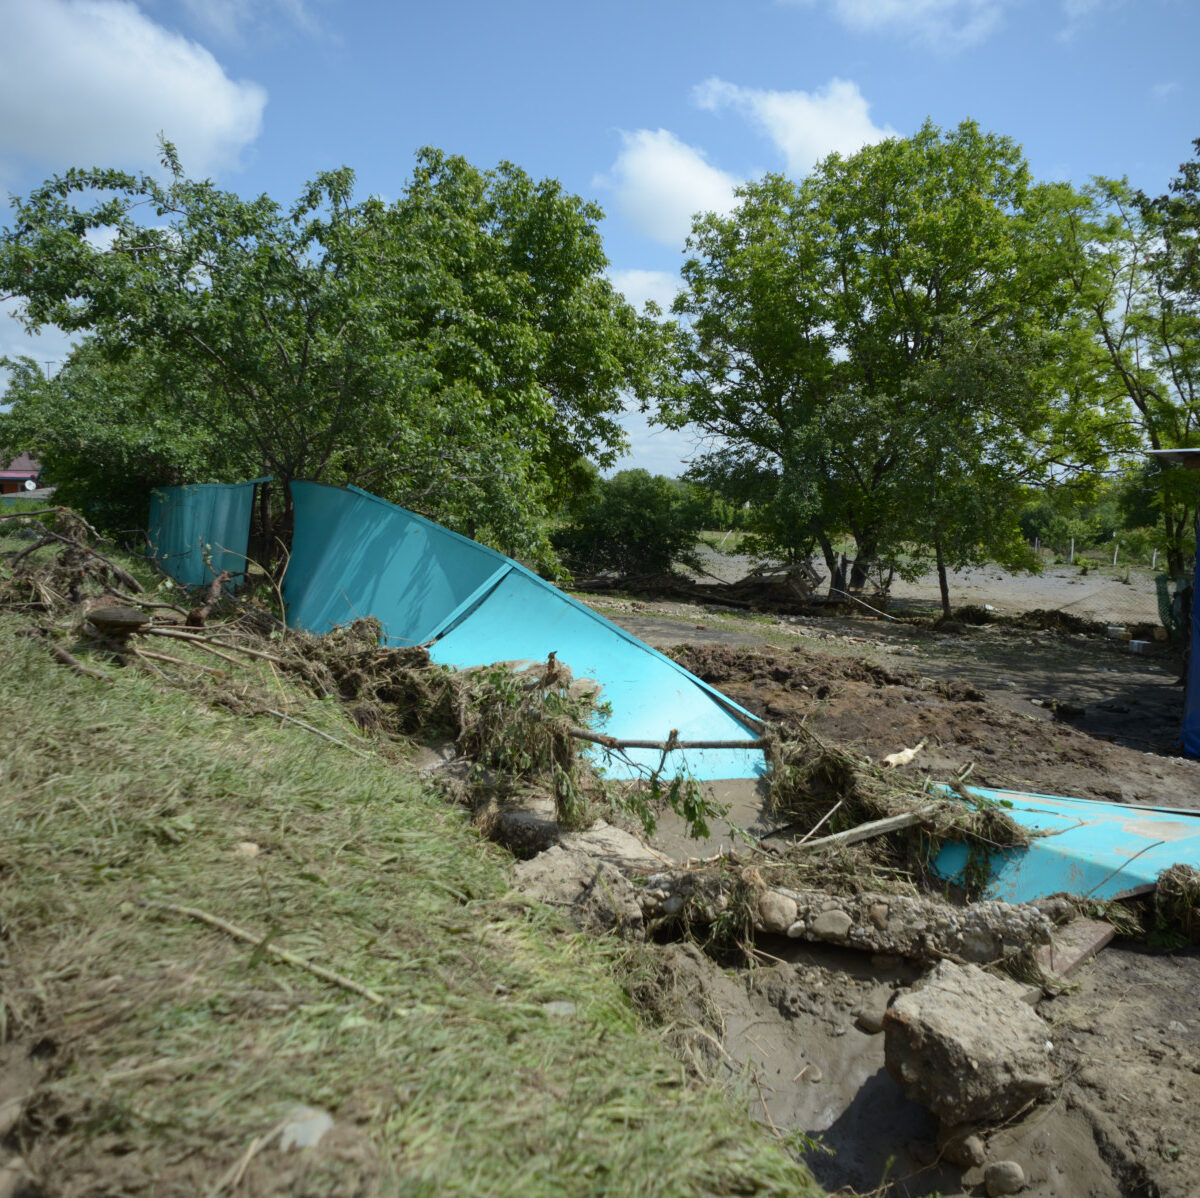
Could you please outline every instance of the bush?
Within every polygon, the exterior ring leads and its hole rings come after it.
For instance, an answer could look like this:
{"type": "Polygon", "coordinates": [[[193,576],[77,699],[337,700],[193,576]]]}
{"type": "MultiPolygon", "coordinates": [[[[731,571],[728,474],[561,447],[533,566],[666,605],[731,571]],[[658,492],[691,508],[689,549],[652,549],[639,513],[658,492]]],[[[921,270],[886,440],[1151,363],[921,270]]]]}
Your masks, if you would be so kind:
{"type": "Polygon", "coordinates": [[[692,485],[637,469],[624,471],[607,480],[598,478],[572,502],[568,521],[551,539],[569,569],[580,574],[612,573],[630,575],[667,572],[676,564],[696,565],[695,542],[711,511],[707,496],[692,485]]]}

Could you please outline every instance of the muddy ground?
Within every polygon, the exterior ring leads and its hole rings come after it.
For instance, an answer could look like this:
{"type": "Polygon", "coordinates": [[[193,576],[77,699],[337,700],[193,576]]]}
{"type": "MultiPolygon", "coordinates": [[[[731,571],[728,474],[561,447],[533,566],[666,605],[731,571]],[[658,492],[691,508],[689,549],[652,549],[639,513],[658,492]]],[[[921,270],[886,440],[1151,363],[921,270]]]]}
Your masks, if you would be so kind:
{"type": "MultiPolygon", "coordinates": [[[[824,739],[874,758],[925,741],[909,771],[943,780],[969,770],[971,783],[1121,801],[1200,809],[1200,764],[1171,755],[1182,705],[1178,662],[1160,647],[1145,657],[1103,637],[989,625],[953,633],[869,619],[802,620],[749,617],[680,603],[607,598],[589,601],[612,620],[671,655],[757,714],[785,723],[802,721],[824,739]]],[[[982,1168],[963,1171],[940,1159],[932,1117],[905,1098],[883,1067],[883,1038],[861,1019],[919,973],[902,961],[780,939],[761,941],[761,961],[751,969],[722,969],[687,944],[664,947],[663,971],[681,1015],[699,1021],[722,1048],[697,1039],[713,1070],[743,1076],[762,1119],[785,1134],[800,1132],[820,1141],[806,1159],[829,1190],[896,1195],[985,1194],[982,1168]]],[[[1049,1196],[1194,1195],[1200,1192],[1200,1151],[1194,1139],[1195,1111],[1200,1105],[1200,956],[1193,948],[1160,952],[1121,938],[1078,972],[1066,993],[1038,1002],[1064,1078],[1055,1100],[988,1136],[988,1158],[1017,1160],[1026,1174],[1029,1194],[1049,1196]]]]}

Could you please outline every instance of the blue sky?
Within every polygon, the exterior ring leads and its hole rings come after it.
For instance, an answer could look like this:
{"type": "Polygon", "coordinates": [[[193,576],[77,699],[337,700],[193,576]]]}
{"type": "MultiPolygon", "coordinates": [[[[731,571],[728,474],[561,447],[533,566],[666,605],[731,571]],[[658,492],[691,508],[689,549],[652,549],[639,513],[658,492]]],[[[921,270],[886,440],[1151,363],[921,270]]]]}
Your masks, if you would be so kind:
{"type": "MultiPolygon", "coordinates": [[[[1200,133],[1195,57],[1200,47],[1200,4],[1189,0],[646,0],[391,3],[375,0],[0,0],[0,187],[19,194],[68,166],[151,167],[159,129],[177,143],[188,173],[212,176],[229,189],[290,200],[313,172],[345,163],[356,169],[362,194],[398,195],[420,145],[433,144],[486,168],[505,158],[601,203],[608,214],[603,229],[614,281],[635,303],[671,297],[691,211],[728,208],[736,182],[776,169],[800,176],[822,155],[916,129],[926,117],[946,127],[968,117],[1023,144],[1035,176],[1085,182],[1091,175],[1125,175],[1150,193],[1162,192],[1200,133]]],[[[675,474],[689,447],[686,435],[654,433],[635,417],[629,425],[636,452],[624,463],[675,474]]],[[[32,340],[7,318],[0,321],[0,353],[24,352],[50,363],[62,357],[65,342],[52,331],[32,340]]]]}

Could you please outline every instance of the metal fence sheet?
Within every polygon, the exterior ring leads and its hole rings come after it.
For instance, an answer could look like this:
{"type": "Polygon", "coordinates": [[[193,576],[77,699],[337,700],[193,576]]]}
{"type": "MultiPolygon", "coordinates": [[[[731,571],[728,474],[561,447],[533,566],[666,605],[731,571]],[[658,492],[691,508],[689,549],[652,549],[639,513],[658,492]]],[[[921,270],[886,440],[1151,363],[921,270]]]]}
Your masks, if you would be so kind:
{"type": "Polygon", "coordinates": [[[148,530],[148,554],[170,577],[186,586],[199,586],[208,583],[219,573],[226,570],[236,577],[245,573],[250,523],[256,484],[270,480],[262,478],[238,484],[202,484],[156,488],[151,494],[148,530]]]}
{"type": "MultiPolygon", "coordinates": [[[[1177,863],[1200,868],[1200,813],[1166,808],[1146,808],[1073,798],[971,788],[967,792],[989,802],[1003,802],[1006,812],[1023,827],[1038,834],[1028,846],[992,850],[988,855],[991,877],[983,896],[1010,902],[1026,902],[1060,893],[1103,900],[1155,885],[1159,874],[1177,863]]],[[[968,849],[959,841],[944,845],[934,862],[935,873],[950,880],[961,880],[968,866],[968,849]]]]}
{"type": "MultiPolygon", "coordinates": [[[[362,615],[379,618],[388,644],[419,644],[439,637],[431,647],[432,660],[457,668],[512,661],[545,660],[552,651],[576,676],[595,680],[613,711],[603,731],[621,739],[665,739],[673,728],[682,740],[744,740],[758,736],[757,719],[659,653],[508,558],[363,491],[296,482],[292,488],[295,506],[293,548],[284,589],[291,624],[319,634],[362,615]]],[[[764,756],[758,751],[698,750],[672,754],[667,773],[683,767],[699,780],[756,776],[764,771],[764,756]]],[[[602,764],[613,776],[631,776],[631,768],[617,760],[602,764]]],[[[656,765],[660,754],[646,751],[629,755],[641,764],[656,765]]]]}
{"type": "Polygon", "coordinates": [[[343,489],[315,483],[292,483],[295,518],[292,553],[285,580],[284,592],[291,624],[320,634],[359,617],[373,616],[381,622],[387,644],[421,644],[434,635],[440,624],[492,576],[514,564],[496,552],[357,488],[343,489]]]}

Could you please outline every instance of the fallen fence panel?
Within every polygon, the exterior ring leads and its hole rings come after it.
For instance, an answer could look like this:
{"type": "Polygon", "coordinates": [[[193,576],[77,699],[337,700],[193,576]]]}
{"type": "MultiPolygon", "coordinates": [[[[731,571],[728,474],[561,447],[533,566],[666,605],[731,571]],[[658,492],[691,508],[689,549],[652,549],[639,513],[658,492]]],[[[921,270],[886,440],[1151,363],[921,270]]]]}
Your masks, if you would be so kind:
{"type": "MultiPolygon", "coordinates": [[[[988,856],[991,877],[983,896],[1016,904],[1060,893],[1103,900],[1148,890],[1156,886],[1159,874],[1177,863],[1200,868],[1200,813],[1167,808],[1139,807],[1100,801],[966,787],[967,797],[1003,805],[1007,815],[1036,835],[1028,846],[996,848],[988,856]]],[[[944,845],[934,862],[935,873],[951,881],[961,880],[968,866],[968,847],[959,841],[944,845]]]]}
{"type": "MultiPolygon", "coordinates": [[[[759,720],[684,669],[509,558],[363,491],[311,483],[294,483],[295,532],[284,592],[292,625],[320,634],[361,616],[379,619],[387,644],[428,644],[433,661],[457,668],[521,661],[544,661],[552,652],[579,677],[594,681],[612,713],[599,731],[620,740],[666,740],[673,729],[681,741],[747,741],[759,737],[759,720]]],[[[677,749],[666,754],[664,774],[669,778],[682,769],[699,780],[755,777],[766,770],[762,751],[744,749],[677,749]]],[[[635,748],[613,756],[600,749],[596,757],[611,776],[632,777],[663,764],[663,753],[635,748]]]]}

